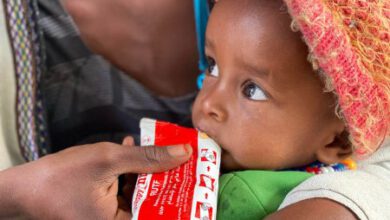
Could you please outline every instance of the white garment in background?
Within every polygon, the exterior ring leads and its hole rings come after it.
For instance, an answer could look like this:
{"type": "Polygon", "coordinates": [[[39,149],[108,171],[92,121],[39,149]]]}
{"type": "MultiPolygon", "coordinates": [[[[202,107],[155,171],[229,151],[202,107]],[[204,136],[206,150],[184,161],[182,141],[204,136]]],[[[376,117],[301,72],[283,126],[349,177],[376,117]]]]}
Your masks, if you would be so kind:
{"type": "Polygon", "coordinates": [[[308,199],[317,198],[327,198],[342,204],[354,212],[359,219],[364,220],[390,220],[390,141],[388,140],[383,146],[368,159],[358,163],[358,169],[354,171],[350,171],[318,175],[308,179],[289,193],[280,207],[280,209],[297,202],[308,199]]]}

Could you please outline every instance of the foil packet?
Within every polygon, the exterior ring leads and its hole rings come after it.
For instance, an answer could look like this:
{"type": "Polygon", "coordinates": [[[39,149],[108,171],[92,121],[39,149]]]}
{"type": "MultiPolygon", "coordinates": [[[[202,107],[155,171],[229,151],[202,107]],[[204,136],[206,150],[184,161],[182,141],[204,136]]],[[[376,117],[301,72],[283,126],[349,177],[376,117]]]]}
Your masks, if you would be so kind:
{"type": "Polygon", "coordinates": [[[133,220],[149,220],[153,219],[172,220],[216,220],[219,173],[220,173],[221,151],[220,147],[211,139],[206,134],[191,128],[185,128],[174,124],[148,119],[142,119],[140,123],[141,133],[141,146],[156,146],[160,147],[169,146],[180,144],[190,144],[193,149],[193,154],[190,160],[186,163],[175,169],[161,173],[139,175],[133,197],[132,208],[133,220]]]}

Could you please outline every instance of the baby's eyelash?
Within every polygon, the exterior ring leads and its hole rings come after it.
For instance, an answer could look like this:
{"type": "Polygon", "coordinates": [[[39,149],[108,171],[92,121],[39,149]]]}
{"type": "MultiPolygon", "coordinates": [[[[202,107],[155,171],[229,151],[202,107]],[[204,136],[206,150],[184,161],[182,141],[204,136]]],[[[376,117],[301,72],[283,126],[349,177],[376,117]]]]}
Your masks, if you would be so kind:
{"type": "Polygon", "coordinates": [[[255,83],[251,81],[247,81],[249,82],[244,83],[242,90],[242,94],[248,99],[255,101],[263,101],[268,100],[268,98],[266,92],[259,86],[255,83]]]}
{"type": "Polygon", "coordinates": [[[219,75],[219,70],[214,59],[210,57],[207,57],[208,67],[208,72],[207,70],[208,75],[215,77],[218,77],[219,75]]]}
{"type": "Polygon", "coordinates": [[[212,69],[215,65],[216,64],[214,59],[210,57],[207,57],[208,69],[209,72],[213,72],[212,71],[211,67],[212,69]]]}

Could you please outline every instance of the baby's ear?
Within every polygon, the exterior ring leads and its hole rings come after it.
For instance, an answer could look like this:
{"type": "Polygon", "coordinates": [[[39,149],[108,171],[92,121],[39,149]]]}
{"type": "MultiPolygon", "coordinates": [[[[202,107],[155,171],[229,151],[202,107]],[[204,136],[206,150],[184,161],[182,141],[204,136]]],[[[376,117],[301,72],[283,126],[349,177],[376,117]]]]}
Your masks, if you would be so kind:
{"type": "Polygon", "coordinates": [[[328,164],[338,163],[352,155],[353,151],[352,149],[352,145],[348,138],[349,134],[345,129],[341,134],[335,135],[333,141],[330,143],[320,147],[316,152],[316,156],[319,161],[323,163],[328,164]]]}

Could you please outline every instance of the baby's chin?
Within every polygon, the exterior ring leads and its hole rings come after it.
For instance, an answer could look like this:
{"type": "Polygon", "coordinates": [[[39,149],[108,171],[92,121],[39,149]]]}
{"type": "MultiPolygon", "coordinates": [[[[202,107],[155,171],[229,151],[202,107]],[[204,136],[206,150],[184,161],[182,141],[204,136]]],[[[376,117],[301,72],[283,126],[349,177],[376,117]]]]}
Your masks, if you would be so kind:
{"type": "Polygon", "coordinates": [[[224,146],[219,140],[219,139],[207,132],[196,126],[195,126],[198,131],[203,133],[205,134],[216,142],[221,148],[221,167],[224,172],[234,171],[239,170],[243,170],[244,168],[237,163],[229,152],[225,150],[224,146]]]}
{"type": "Polygon", "coordinates": [[[229,153],[223,150],[222,149],[221,163],[221,167],[223,171],[223,172],[236,171],[240,170],[244,170],[245,168],[239,165],[233,158],[229,153]]]}
{"type": "Polygon", "coordinates": [[[281,170],[286,168],[283,168],[282,164],[266,164],[258,163],[254,164],[244,163],[246,162],[241,163],[235,160],[233,156],[228,152],[226,151],[222,151],[221,162],[221,167],[222,173],[226,173],[234,171],[253,170],[281,170]]]}
{"type": "Polygon", "coordinates": [[[213,139],[214,138],[210,136],[210,138],[212,138],[221,148],[221,167],[224,173],[225,172],[236,171],[248,169],[238,163],[237,162],[234,158],[229,151],[225,150],[224,145],[219,142],[218,141],[217,139],[213,139]]]}

